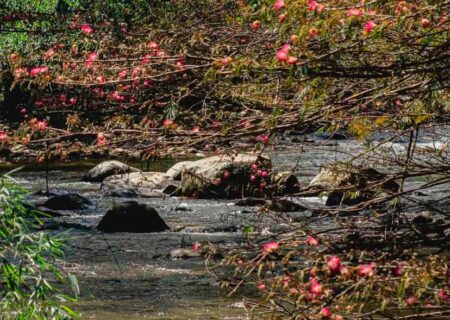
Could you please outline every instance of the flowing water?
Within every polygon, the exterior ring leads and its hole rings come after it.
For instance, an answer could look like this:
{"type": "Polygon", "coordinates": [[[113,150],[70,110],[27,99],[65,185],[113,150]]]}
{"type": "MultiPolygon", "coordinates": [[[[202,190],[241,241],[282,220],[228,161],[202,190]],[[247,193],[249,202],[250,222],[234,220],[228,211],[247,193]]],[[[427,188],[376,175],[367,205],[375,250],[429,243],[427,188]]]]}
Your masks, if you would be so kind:
{"type": "MultiPolygon", "coordinates": [[[[205,271],[204,263],[201,258],[174,259],[169,256],[170,251],[176,248],[190,247],[195,241],[233,245],[242,241],[241,231],[244,226],[260,223],[255,217],[256,208],[235,207],[232,201],[223,201],[173,198],[159,199],[136,199],[154,207],[171,228],[171,232],[143,234],[118,233],[105,235],[94,228],[104,214],[114,203],[131,199],[103,197],[98,183],[81,182],[82,176],[94,163],[82,163],[52,168],[49,173],[50,190],[57,192],[75,192],[90,199],[94,204],[90,210],[64,212],[66,216],[56,219],[50,229],[53,233],[64,232],[67,242],[65,270],[77,276],[81,291],[79,299],[73,306],[85,319],[245,319],[246,315],[238,297],[229,297],[205,271]]],[[[338,160],[346,160],[364,150],[364,145],[353,140],[329,141],[318,140],[305,144],[293,143],[290,138],[279,141],[280,147],[270,153],[276,170],[291,170],[298,164],[295,171],[303,185],[307,184],[314,175],[320,170],[320,166],[338,160]]],[[[14,177],[32,191],[45,189],[45,171],[32,168],[15,173],[14,177]]],[[[151,164],[150,170],[162,171],[171,165],[169,160],[151,164]]],[[[390,145],[391,150],[401,153],[406,147],[406,141],[397,141],[390,145]]],[[[448,195],[448,185],[438,187],[432,192],[434,196],[448,195]]],[[[320,204],[324,200],[319,198],[295,199],[320,204]]],[[[425,135],[418,143],[425,146],[431,143],[425,135]]],[[[33,196],[33,201],[40,203],[47,199],[42,196],[33,196]]],[[[444,136],[439,143],[449,143],[448,135],[444,136]]],[[[267,228],[281,227],[272,225],[267,228]]]]}

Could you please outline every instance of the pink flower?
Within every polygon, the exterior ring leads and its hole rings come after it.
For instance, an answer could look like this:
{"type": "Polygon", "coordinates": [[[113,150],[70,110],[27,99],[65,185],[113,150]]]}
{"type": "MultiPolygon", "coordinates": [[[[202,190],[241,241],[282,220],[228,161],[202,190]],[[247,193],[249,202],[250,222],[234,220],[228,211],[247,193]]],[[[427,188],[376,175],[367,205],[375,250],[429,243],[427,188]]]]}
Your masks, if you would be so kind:
{"type": "Polygon", "coordinates": [[[87,24],[83,24],[81,27],[81,32],[87,35],[90,35],[94,33],[94,32],[93,28],[89,25],[87,24]]]}
{"type": "Polygon", "coordinates": [[[92,66],[92,62],[96,60],[97,60],[98,56],[97,52],[93,51],[95,52],[90,53],[88,56],[86,61],[85,62],[86,67],[90,68],[92,66]]]}
{"type": "Polygon", "coordinates": [[[106,80],[104,76],[97,76],[96,81],[101,84],[103,84],[107,81],[106,80]]]}
{"type": "Polygon", "coordinates": [[[148,45],[152,50],[153,48],[153,52],[156,54],[160,48],[159,44],[157,42],[153,41],[152,41],[148,43],[148,45]]]}
{"type": "Polygon", "coordinates": [[[197,127],[194,127],[192,130],[193,133],[197,133],[201,130],[200,129],[197,125],[197,127]]]}
{"type": "Polygon", "coordinates": [[[267,287],[266,286],[264,283],[260,283],[258,286],[258,289],[262,291],[263,290],[267,287]]]}
{"type": "Polygon", "coordinates": [[[165,119],[163,122],[163,127],[168,127],[174,124],[174,121],[170,119],[165,119]]]}
{"type": "Polygon", "coordinates": [[[119,101],[123,101],[125,100],[125,96],[122,95],[118,92],[120,91],[115,91],[111,94],[111,98],[114,100],[119,101]]]}
{"type": "Polygon", "coordinates": [[[282,62],[287,62],[288,60],[288,52],[285,50],[281,49],[276,52],[276,57],[277,61],[282,62]]]}
{"type": "Polygon", "coordinates": [[[226,66],[230,64],[231,63],[233,59],[232,58],[228,56],[229,57],[226,57],[222,58],[220,63],[221,63],[222,66],[226,66]]]}
{"type": "Polygon", "coordinates": [[[340,271],[340,273],[342,276],[346,276],[350,274],[350,272],[348,268],[344,266],[342,266],[339,271],[340,271]]]}
{"type": "Polygon", "coordinates": [[[449,300],[448,299],[448,296],[445,290],[439,290],[438,294],[439,298],[445,301],[449,300]]]}
{"type": "Polygon", "coordinates": [[[197,242],[194,242],[191,247],[192,247],[192,250],[196,252],[200,251],[201,247],[201,243],[197,242]]]}
{"type": "Polygon", "coordinates": [[[74,97],[73,97],[69,99],[69,104],[73,106],[76,105],[77,101],[78,100],[74,97]]]}
{"type": "Polygon", "coordinates": [[[277,0],[274,4],[274,9],[278,11],[279,11],[285,7],[285,5],[284,0],[277,0]]]}
{"type": "Polygon", "coordinates": [[[417,298],[415,296],[411,296],[407,298],[406,301],[407,305],[411,306],[417,303],[417,298]]]}
{"type": "Polygon", "coordinates": [[[362,277],[368,276],[369,277],[373,276],[374,272],[373,268],[374,270],[375,264],[373,263],[369,263],[371,264],[367,264],[358,266],[358,275],[362,277]]]}
{"type": "Polygon", "coordinates": [[[430,26],[430,22],[429,19],[423,18],[422,17],[421,22],[423,28],[428,28],[430,26]]]}
{"type": "Polygon", "coordinates": [[[22,108],[20,111],[21,114],[26,115],[27,113],[27,109],[26,108],[22,108]]]}
{"type": "Polygon", "coordinates": [[[267,143],[269,138],[268,134],[264,134],[261,139],[261,140],[263,143],[267,143]]]}
{"type": "Polygon", "coordinates": [[[394,272],[393,272],[395,276],[402,276],[404,272],[404,268],[400,265],[398,265],[394,270],[394,272]]]}
{"type": "Polygon", "coordinates": [[[47,124],[46,120],[41,120],[43,121],[37,121],[36,126],[37,129],[42,132],[42,131],[46,130],[47,126],[47,124]]]}
{"type": "Polygon", "coordinates": [[[252,22],[251,24],[251,28],[254,32],[255,31],[259,30],[261,26],[261,22],[257,20],[256,20],[252,22]]]}
{"type": "Polygon", "coordinates": [[[320,312],[320,315],[324,318],[330,318],[331,316],[331,312],[329,308],[327,307],[323,307],[320,312]]]}
{"type": "Polygon", "coordinates": [[[216,120],[214,120],[211,125],[211,127],[216,128],[220,127],[220,122],[216,120]]]}
{"type": "Polygon", "coordinates": [[[123,69],[125,70],[120,71],[118,75],[120,79],[122,79],[126,78],[128,74],[128,70],[127,69],[123,69]]]}
{"type": "Polygon", "coordinates": [[[377,26],[375,22],[371,20],[370,20],[366,22],[365,27],[365,31],[367,34],[371,33],[376,26],[377,26]]]}
{"type": "Polygon", "coordinates": [[[308,4],[308,10],[312,12],[312,11],[316,11],[317,13],[321,13],[323,11],[324,7],[324,5],[319,3],[318,2],[314,0],[310,0],[308,4]]]}
{"type": "Polygon", "coordinates": [[[263,251],[268,253],[272,253],[278,250],[280,245],[279,242],[270,242],[263,245],[263,251]]]}
{"type": "Polygon", "coordinates": [[[258,165],[255,163],[252,163],[251,167],[254,171],[255,170],[258,168],[258,165]]]}
{"type": "Polygon", "coordinates": [[[319,243],[318,239],[315,238],[311,236],[307,236],[306,243],[311,246],[317,246],[319,243]]]}
{"type": "Polygon", "coordinates": [[[268,172],[264,170],[258,170],[258,175],[261,177],[266,177],[268,174],[268,172]]]}
{"type": "Polygon", "coordinates": [[[35,77],[40,74],[43,73],[47,72],[48,71],[48,67],[46,66],[42,66],[44,67],[35,67],[30,70],[30,75],[31,77],[35,77]]]}
{"type": "Polygon", "coordinates": [[[223,173],[223,179],[228,179],[230,176],[231,175],[229,171],[225,170],[223,173]]]}
{"type": "Polygon", "coordinates": [[[150,54],[146,54],[143,58],[142,61],[142,65],[144,65],[148,64],[149,60],[150,60],[151,56],[150,54]]]}
{"type": "Polygon", "coordinates": [[[133,78],[137,78],[139,75],[141,71],[142,70],[138,67],[134,67],[132,71],[132,76],[133,78]]]}
{"type": "Polygon", "coordinates": [[[101,146],[106,144],[106,138],[103,132],[99,132],[97,135],[97,145],[101,146]]]}
{"type": "Polygon", "coordinates": [[[250,177],[250,181],[253,182],[256,180],[256,176],[252,175],[250,177]]]}
{"type": "Polygon", "coordinates": [[[347,10],[347,17],[353,17],[351,16],[361,17],[363,13],[363,11],[359,9],[354,8],[347,10]]]}
{"type": "Polygon", "coordinates": [[[318,281],[314,279],[312,280],[311,281],[310,292],[314,295],[321,295],[323,287],[322,286],[318,281]]]}
{"type": "Polygon", "coordinates": [[[290,278],[287,276],[286,275],[283,279],[283,287],[286,288],[290,285],[289,284],[290,278]]]}
{"type": "Polygon", "coordinates": [[[0,131],[0,143],[6,141],[7,139],[7,132],[3,131],[0,131]]]}
{"type": "Polygon", "coordinates": [[[341,266],[341,260],[340,258],[336,256],[332,256],[327,259],[327,265],[331,272],[337,272],[340,270],[341,266]]]}
{"type": "Polygon", "coordinates": [[[289,290],[289,294],[294,295],[300,294],[299,293],[299,291],[295,288],[290,288],[289,290]]]}
{"type": "Polygon", "coordinates": [[[320,14],[323,10],[324,9],[324,5],[319,3],[316,5],[316,12],[320,14]]]}

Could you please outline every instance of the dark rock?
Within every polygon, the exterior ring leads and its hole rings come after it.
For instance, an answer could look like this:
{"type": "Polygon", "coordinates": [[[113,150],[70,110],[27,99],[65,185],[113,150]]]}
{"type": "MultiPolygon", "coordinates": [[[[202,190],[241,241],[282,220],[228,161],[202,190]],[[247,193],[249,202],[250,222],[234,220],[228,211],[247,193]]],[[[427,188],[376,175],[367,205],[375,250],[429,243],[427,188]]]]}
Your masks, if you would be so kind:
{"type": "Polygon", "coordinates": [[[414,217],[412,221],[413,224],[419,226],[427,225],[433,222],[433,219],[434,218],[422,215],[420,215],[418,216],[414,217]]]}
{"type": "Polygon", "coordinates": [[[205,231],[209,233],[216,233],[220,232],[224,233],[233,232],[233,233],[238,231],[239,229],[237,226],[233,225],[226,225],[222,226],[218,226],[206,229],[205,231]]]}
{"type": "Polygon", "coordinates": [[[176,211],[182,211],[189,212],[193,211],[193,209],[189,207],[187,203],[182,203],[173,209],[176,211]]]}
{"type": "Polygon", "coordinates": [[[108,211],[102,219],[97,227],[98,230],[105,232],[129,232],[136,233],[161,232],[170,229],[164,221],[159,215],[155,209],[145,204],[140,204],[135,201],[128,201],[120,204],[108,211]]]}
{"type": "Polygon", "coordinates": [[[140,170],[127,165],[123,163],[118,161],[113,160],[111,161],[105,161],[101,163],[87,172],[83,178],[84,181],[95,182],[102,182],[106,178],[113,175],[129,173],[134,172],[140,172],[140,170]]]}
{"type": "Polygon", "coordinates": [[[259,206],[266,205],[267,203],[267,201],[263,199],[257,198],[247,198],[240,200],[233,205],[240,206],[259,206]]]}
{"type": "Polygon", "coordinates": [[[293,212],[304,211],[308,209],[303,205],[294,202],[286,199],[275,199],[271,201],[268,207],[268,208],[273,211],[284,212],[293,212]]]}
{"type": "Polygon", "coordinates": [[[178,196],[180,191],[179,186],[175,185],[167,185],[162,191],[163,194],[166,194],[172,196],[178,196]]]}
{"type": "Polygon", "coordinates": [[[346,196],[345,192],[337,191],[333,191],[329,193],[329,194],[326,201],[326,206],[337,206],[344,205],[351,206],[356,205],[364,201],[368,200],[368,197],[358,196],[354,198],[346,196]]]}
{"type": "Polygon", "coordinates": [[[284,172],[280,172],[275,174],[271,177],[271,184],[269,188],[273,195],[284,195],[296,193],[300,190],[299,186],[299,182],[297,177],[289,171],[284,172]]]}
{"type": "Polygon", "coordinates": [[[85,198],[77,194],[68,194],[64,195],[61,195],[53,197],[46,201],[42,206],[52,210],[82,210],[87,208],[92,205],[92,202],[85,198]]]}

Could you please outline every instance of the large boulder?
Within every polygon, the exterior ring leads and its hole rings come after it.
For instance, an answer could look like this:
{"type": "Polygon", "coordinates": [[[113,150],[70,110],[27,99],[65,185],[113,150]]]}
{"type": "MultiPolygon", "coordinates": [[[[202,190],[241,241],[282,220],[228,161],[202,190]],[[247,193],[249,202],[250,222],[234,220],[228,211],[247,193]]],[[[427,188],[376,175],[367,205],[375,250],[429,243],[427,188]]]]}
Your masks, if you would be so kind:
{"type": "Polygon", "coordinates": [[[398,192],[399,186],[394,180],[389,179],[387,175],[372,168],[368,168],[341,163],[337,163],[322,169],[318,175],[314,177],[310,183],[310,187],[315,187],[321,190],[330,191],[326,204],[330,206],[343,204],[350,205],[354,205],[371,198],[376,192],[383,191],[398,192]]]}
{"type": "Polygon", "coordinates": [[[235,155],[227,155],[215,156],[195,161],[191,163],[187,167],[183,169],[181,177],[181,194],[184,196],[195,196],[201,198],[239,198],[243,196],[262,195],[259,187],[261,178],[257,175],[258,170],[262,171],[269,172],[271,168],[271,163],[270,158],[264,155],[250,154],[239,154],[235,155]],[[251,175],[258,176],[258,181],[251,181],[251,175]]]}
{"type": "Polygon", "coordinates": [[[91,201],[77,194],[70,193],[72,194],[68,194],[55,196],[46,201],[42,206],[52,210],[81,210],[89,208],[92,204],[91,201]]]}
{"type": "Polygon", "coordinates": [[[158,172],[136,172],[127,174],[116,175],[106,178],[103,182],[101,188],[107,196],[126,197],[165,197],[165,190],[171,190],[173,193],[177,183],[172,178],[164,173],[158,172]]]}
{"type": "Polygon", "coordinates": [[[195,161],[182,161],[177,163],[167,170],[166,175],[171,176],[173,179],[178,181],[182,179],[181,178],[183,170],[188,169],[192,166],[195,161]]]}
{"type": "Polygon", "coordinates": [[[164,221],[159,215],[155,209],[145,204],[140,204],[135,201],[128,201],[119,204],[112,209],[108,211],[102,219],[97,227],[98,230],[109,233],[118,232],[142,233],[157,232],[161,232],[170,229],[164,221]]]}
{"type": "Polygon", "coordinates": [[[113,175],[129,173],[136,172],[140,172],[140,170],[115,160],[105,161],[93,168],[86,173],[83,178],[84,181],[95,182],[102,182],[106,178],[113,175]]]}

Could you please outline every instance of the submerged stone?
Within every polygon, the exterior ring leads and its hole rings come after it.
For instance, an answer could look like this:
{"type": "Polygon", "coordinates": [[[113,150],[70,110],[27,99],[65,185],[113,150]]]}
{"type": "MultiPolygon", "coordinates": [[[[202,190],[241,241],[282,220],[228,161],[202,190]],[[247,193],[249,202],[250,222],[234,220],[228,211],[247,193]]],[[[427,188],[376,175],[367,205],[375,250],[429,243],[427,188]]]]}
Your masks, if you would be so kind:
{"type": "Polygon", "coordinates": [[[52,210],[81,210],[89,208],[92,204],[91,201],[77,194],[72,193],[68,194],[55,196],[46,201],[42,206],[52,210]]]}
{"type": "Polygon", "coordinates": [[[140,170],[115,160],[105,161],[101,163],[87,172],[83,178],[84,181],[95,182],[102,182],[106,178],[113,175],[129,173],[134,172],[140,172],[140,170]]]}

